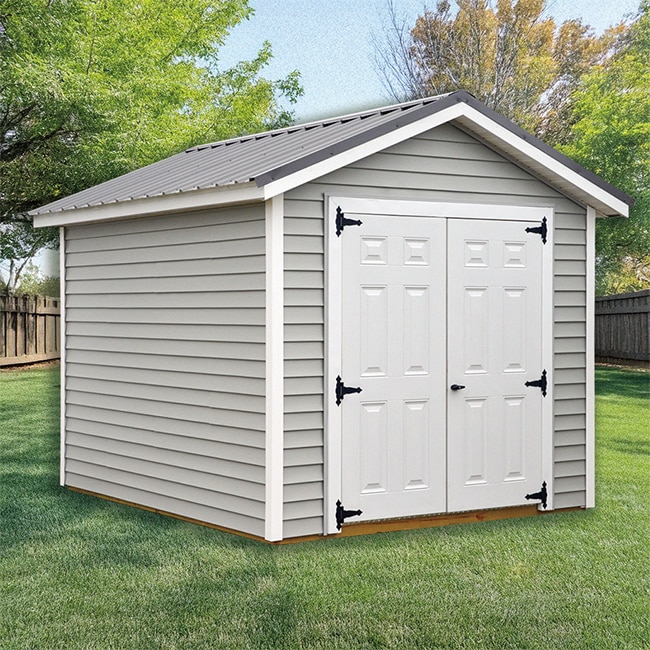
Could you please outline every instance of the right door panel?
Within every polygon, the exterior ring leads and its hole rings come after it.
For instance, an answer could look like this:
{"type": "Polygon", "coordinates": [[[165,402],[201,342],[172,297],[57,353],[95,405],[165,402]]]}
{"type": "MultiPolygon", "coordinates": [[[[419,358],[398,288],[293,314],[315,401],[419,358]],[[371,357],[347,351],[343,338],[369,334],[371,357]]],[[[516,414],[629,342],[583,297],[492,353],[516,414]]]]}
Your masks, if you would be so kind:
{"type": "Polygon", "coordinates": [[[448,508],[449,512],[526,504],[525,494],[539,490],[542,481],[541,408],[542,395],[539,388],[527,388],[524,382],[540,378],[542,371],[542,244],[540,237],[525,233],[526,222],[490,221],[449,219],[448,227],[448,383],[465,387],[448,393],[448,508]]]}

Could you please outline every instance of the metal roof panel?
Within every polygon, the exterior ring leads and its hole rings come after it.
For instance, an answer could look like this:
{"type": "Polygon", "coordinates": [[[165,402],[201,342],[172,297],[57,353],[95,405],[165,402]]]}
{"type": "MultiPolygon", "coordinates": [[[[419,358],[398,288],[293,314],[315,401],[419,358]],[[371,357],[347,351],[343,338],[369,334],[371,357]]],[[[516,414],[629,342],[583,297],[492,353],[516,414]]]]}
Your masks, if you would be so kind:
{"type": "Polygon", "coordinates": [[[632,199],[488,108],[464,91],[451,93],[329,119],[197,146],[163,160],[75,194],[58,200],[32,211],[31,215],[40,215],[166,195],[235,185],[253,181],[261,187],[364,143],[458,103],[465,103],[517,136],[552,157],[598,186],[629,205],[634,204],[632,199]]]}

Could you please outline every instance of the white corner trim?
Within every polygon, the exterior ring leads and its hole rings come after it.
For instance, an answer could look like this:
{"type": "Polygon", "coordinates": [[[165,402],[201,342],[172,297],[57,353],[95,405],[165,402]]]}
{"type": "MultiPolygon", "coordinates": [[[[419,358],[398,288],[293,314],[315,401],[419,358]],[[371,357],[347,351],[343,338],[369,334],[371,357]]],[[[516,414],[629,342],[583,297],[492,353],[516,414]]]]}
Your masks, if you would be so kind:
{"type": "Polygon", "coordinates": [[[335,378],[341,373],[342,347],[341,335],[342,327],[342,267],[341,246],[333,226],[337,207],[340,203],[336,198],[328,198],[325,205],[325,376],[324,399],[325,462],[324,466],[325,476],[324,535],[336,534],[335,505],[337,500],[341,499],[342,477],[342,422],[340,409],[335,406],[335,378]]]}
{"type": "Polygon", "coordinates": [[[595,508],[595,367],[595,241],[596,211],[589,206],[587,210],[586,238],[586,387],[586,508],[595,508]]]}
{"type": "Polygon", "coordinates": [[[265,202],[266,278],[265,292],[266,296],[265,344],[266,374],[266,396],[265,400],[266,414],[265,521],[265,540],[270,541],[281,541],[283,536],[284,402],[284,340],[283,251],[283,227],[284,205],[283,195],[279,195],[265,202]]]}
{"type": "Polygon", "coordinates": [[[264,201],[264,188],[258,188],[254,182],[247,182],[200,190],[196,190],[136,199],[34,215],[34,226],[38,228],[43,227],[77,225],[145,216],[157,216],[162,214],[244,203],[264,201]]]}
{"type": "Polygon", "coordinates": [[[60,339],[59,343],[60,349],[60,477],[59,481],[61,486],[65,485],[66,434],[66,329],[66,262],[65,229],[60,226],[59,231],[60,295],[60,315],[59,319],[60,327],[60,339]]]}

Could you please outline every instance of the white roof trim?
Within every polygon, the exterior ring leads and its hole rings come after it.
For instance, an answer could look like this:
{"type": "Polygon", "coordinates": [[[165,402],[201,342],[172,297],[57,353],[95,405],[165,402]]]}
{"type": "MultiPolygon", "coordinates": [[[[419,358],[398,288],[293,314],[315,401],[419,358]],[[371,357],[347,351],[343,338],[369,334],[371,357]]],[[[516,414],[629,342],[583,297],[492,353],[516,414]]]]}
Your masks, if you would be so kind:
{"type": "MultiPolygon", "coordinates": [[[[327,156],[327,147],[321,153],[328,157],[314,162],[296,159],[285,177],[281,175],[275,180],[258,178],[260,187],[253,181],[141,198],[34,215],[34,223],[36,227],[73,225],[142,216],[153,216],[161,214],[243,203],[266,201],[302,185],[443,124],[453,122],[482,139],[488,144],[574,200],[605,215],[629,216],[629,205],[593,180],[583,175],[571,166],[551,154],[553,150],[538,141],[528,141],[523,131],[519,133],[508,128],[497,119],[473,106],[477,101],[463,93],[458,93],[457,101],[421,117],[403,122],[397,119],[393,129],[388,122],[383,128],[388,127],[379,136],[371,137],[360,144],[327,156]]],[[[272,177],[274,170],[270,171],[264,174],[272,177]]]]}
{"type": "Polygon", "coordinates": [[[578,173],[563,163],[494,121],[484,114],[468,105],[464,104],[463,118],[475,126],[497,138],[506,152],[513,148],[526,158],[528,162],[520,161],[535,172],[539,166],[543,167],[551,177],[549,181],[562,187],[558,181],[565,181],[571,186],[567,191],[578,190],[579,194],[585,193],[590,196],[582,198],[582,202],[605,214],[615,213],[621,216],[629,217],[629,206],[625,203],[604,189],[578,173]]]}
{"type": "Polygon", "coordinates": [[[264,186],[266,199],[288,191],[359,160],[423,133],[463,115],[463,104],[457,103],[445,109],[407,124],[381,136],[372,139],[365,143],[342,152],[287,176],[271,182],[264,186]]]}
{"type": "Polygon", "coordinates": [[[265,201],[264,188],[258,188],[254,182],[247,182],[200,190],[148,197],[78,208],[57,212],[34,215],[34,227],[68,226],[145,216],[157,216],[163,214],[229,205],[265,201]]]}
{"type": "Polygon", "coordinates": [[[508,154],[515,150],[517,161],[534,172],[538,173],[551,183],[586,205],[593,207],[603,214],[629,216],[629,206],[605,190],[538,148],[466,103],[459,103],[406,125],[386,134],[279,179],[264,186],[266,200],[290,190],[412,137],[457,119],[461,125],[472,125],[479,134],[489,134],[496,147],[508,154]]]}

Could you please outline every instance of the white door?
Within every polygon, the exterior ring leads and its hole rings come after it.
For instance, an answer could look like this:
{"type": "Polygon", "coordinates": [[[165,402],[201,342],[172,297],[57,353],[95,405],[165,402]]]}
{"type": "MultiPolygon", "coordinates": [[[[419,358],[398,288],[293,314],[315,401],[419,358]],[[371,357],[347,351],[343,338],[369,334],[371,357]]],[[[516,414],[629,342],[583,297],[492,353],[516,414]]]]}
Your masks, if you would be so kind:
{"type": "Polygon", "coordinates": [[[540,236],[524,231],[538,222],[354,213],[347,216],[361,219],[363,225],[346,227],[340,238],[332,235],[329,252],[336,251],[339,275],[340,300],[330,295],[330,305],[338,304],[330,324],[340,318],[340,352],[336,355],[343,385],[362,390],[345,394],[339,406],[328,405],[329,418],[340,422],[340,494],[345,509],[364,511],[357,521],[511,506],[528,503],[524,495],[539,491],[542,481],[542,390],[524,384],[540,378],[542,371],[542,244],[540,236]]]}
{"type": "Polygon", "coordinates": [[[541,389],[525,386],[526,381],[540,379],[542,372],[542,244],[540,237],[525,232],[526,223],[500,221],[448,220],[448,295],[449,315],[448,352],[448,384],[464,387],[448,392],[448,511],[454,511],[511,506],[526,503],[525,494],[539,491],[542,482],[541,389]]]}
{"type": "Polygon", "coordinates": [[[345,507],[363,510],[361,519],[369,520],[443,512],[446,506],[446,381],[445,374],[446,356],[445,277],[446,221],[442,219],[361,215],[363,226],[346,228],[341,238],[342,254],[342,308],[343,316],[341,378],[347,387],[360,387],[362,392],[345,395],[340,405],[342,420],[342,499],[345,507]]]}

